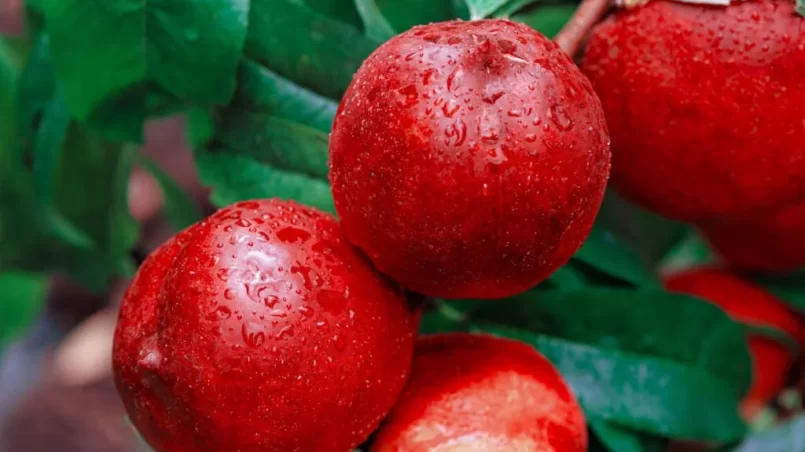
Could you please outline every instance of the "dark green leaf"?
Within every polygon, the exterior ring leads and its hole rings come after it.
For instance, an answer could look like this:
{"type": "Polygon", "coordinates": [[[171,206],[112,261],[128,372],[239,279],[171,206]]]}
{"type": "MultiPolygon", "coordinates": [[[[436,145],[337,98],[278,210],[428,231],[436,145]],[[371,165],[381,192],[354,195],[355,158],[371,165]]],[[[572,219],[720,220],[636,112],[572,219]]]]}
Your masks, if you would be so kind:
{"type": "Polygon", "coordinates": [[[805,451],[805,416],[801,415],[797,417],[769,430],[752,435],[745,440],[734,452],[792,452],[805,451]]]}
{"type": "Polygon", "coordinates": [[[328,134],[331,129],[338,104],[334,101],[301,87],[261,66],[255,62],[246,59],[242,62],[239,74],[239,85],[232,104],[233,109],[265,113],[269,113],[273,116],[310,126],[328,134]]]}
{"type": "Polygon", "coordinates": [[[546,36],[550,38],[554,37],[564,26],[575,11],[578,5],[574,3],[546,3],[528,11],[527,13],[519,14],[512,16],[512,20],[523,22],[546,36]]]}
{"type": "Polygon", "coordinates": [[[102,2],[88,2],[81,0],[46,0],[41,3],[51,40],[53,56],[60,80],[64,83],[66,98],[73,114],[83,121],[104,126],[111,136],[140,140],[142,123],[146,115],[146,89],[148,82],[154,82],[171,94],[199,103],[226,103],[234,92],[236,71],[245,39],[248,24],[249,0],[110,0],[102,2]],[[114,120],[105,113],[125,104],[125,121],[120,110],[114,120]]]}
{"type": "Polygon", "coordinates": [[[486,18],[493,14],[497,10],[504,6],[504,5],[511,0],[466,0],[470,13],[470,18],[473,20],[486,18]]]}
{"type": "Polygon", "coordinates": [[[350,83],[354,74],[364,60],[380,43],[367,38],[356,28],[318,14],[294,0],[252,0],[249,32],[246,45],[246,55],[279,74],[328,97],[339,99],[350,83]]]}
{"type": "Polygon", "coordinates": [[[0,123],[0,161],[1,163],[5,154],[10,153],[13,145],[14,127],[13,116],[14,118],[14,95],[16,86],[17,72],[15,65],[10,52],[3,41],[0,41],[0,118],[4,118],[0,123]]]}
{"type": "Polygon", "coordinates": [[[510,0],[501,7],[496,12],[495,10],[494,16],[498,18],[508,18],[525,7],[533,3],[537,3],[537,0],[510,0]]]}
{"type": "Polygon", "coordinates": [[[805,0],[796,0],[796,10],[800,15],[805,17],[805,0]]]}
{"type": "Polygon", "coordinates": [[[47,289],[47,277],[16,272],[0,273],[0,356],[6,344],[24,331],[35,319],[44,301],[47,289]]]}
{"type": "Polygon", "coordinates": [[[283,199],[292,199],[330,213],[335,212],[329,186],[326,182],[301,174],[277,169],[248,157],[224,150],[211,150],[197,153],[196,164],[202,182],[213,189],[211,199],[214,204],[221,207],[240,201],[252,199],[277,197],[283,199]]]}
{"type": "Polygon", "coordinates": [[[469,9],[467,5],[466,0],[451,0],[452,11],[455,17],[464,20],[470,20],[470,14],[469,9]]]}
{"type": "Polygon", "coordinates": [[[52,185],[61,152],[70,122],[70,117],[68,108],[61,97],[57,96],[49,104],[45,110],[34,141],[33,152],[33,164],[34,184],[39,204],[43,206],[51,206],[52,185]]]}
{"type": "Polygon", "coordinates": [[[683,365],[667,359],[655,358],[609,348],[599,347],[510,327],[481,322],[474,327],[473,331],[489,333],[518,340],[533,345],[557,367],[576,394],[589,419],[600,418],[621,426],[661,436],[721,442],[735,440],[745,434],[745,427],[737,413],[738,396],[726,387],[728,381],[722,380],[700,369],[683,365]]]}
{"type": "Polygon", "coordinates": [[[379,9],[375,0],[354,0],[359,13],[363,22],[366,34],[369,38],[379,42],[384,42],[392,37],[396,34],[394,30],[385,18],[379,9]]]}
{"type": "Polygon", "coordinates": [[[227,148],[279,169],[292,171],[326,181],[328,176],[328,135],[310,127],[259,113],[242,113],[232,112],[223,114],[223,120],[217,130],[215,138],[227,148]]]}
{"type": "Polygon", "coordinates": [[[667,441],[659,437],[647,435],[642,433],[630,430],[596,419],[592,419],[587,421],[598,440],[609,452],[665,452],[667,445],[667,441]]]}
{"type": "MultiPolygon", "coordinates": [[[[450,0],[374,0],[380,11],[394,30],[401,32],[405,31],[416,25],[426,24],[448,20],[459,16],[455,14],[450,0]]],[[[465,11],[467,15],[465,18],[469,17],[464,0],[455,0],[465,11]]]]}
{"type": "Polygon", "coordinates": [[[726,314],[715,306],[692,297],[655,290],[639,292],[631,290],[596,288],[579,291],[533,291],[513,298],[480,305],[472,318],[520,329],[515,335],[524,336],[557,363],[578,393],[590,416],[655,435],[704,440],[727,441],[737,438],[743,428],[737,414],[737,405],[751,382],[751,359],[748,352],[743,327],[729,319],[726,314]]]}
{"type": "Polygon", "coordinates": [[[165,214],[168,221],[177,232],[201,220],[202,216],[198,208],[195,203],[170,175],[164,171],[153,161],[147,158],[141,156],[139,160],[139,164],[149,171],[154,178],[159,183],[163,195],[165,214]]]}
{"type": "Polygon", "coordinates": [[[754,282],[760,285],[777,297],[783,301],[792,308],[800,313],[805,314],[805,271],[799,271],[786,275],[758,275],[754,277],[754,282]]]}
{"type": "Polygon", "coordinates": [[[361,27],[361,20],[353,0],[302,0],[303,3],[313,10],[320,14],[333,18],[337,20],[351,25],[357,27],[361,27]]]}
{"type": "Polygon", "coordinates": [[[571,262],[560,268],[539,286],[540,289],[545,288],[554,289],[571,290],[580,289],[586,286],[587,282],[585,276],[576,266],[572,260],[571,262]]]}
{"type": "Polygon", "coordinates": [[[602,228],[600,223],[595,223],[592,232],[574,258],[579,260],[601,272],[638,286],[658,286],[659,282],[647,265],[642,262],[633,250],[613,233],[602,228]]]}
{"type": "Polygon", "coordinates": [[[209,109],[197,108],[192,108],[186,114],[186,134],[187,141],[194,150],[202,145],[206,145],[212,138],[214,134],[214,130],[215,126],[212,113],[209,109]]]}
{"type": "Polygon", "coordinates": [[[20,150],[30,148],[33,144],[34,138],[38,124],[38,120],[55,96],[56,86],[56,81],[53,74],[53,68],[49,52],[49,38],[45,35],[40,35],[36,40],[30,54],[28,61],[19,77],[16,99],[16,115],[17,145],[20,150]]]}
{"type": "Polygon", "coordinates": [[[744,324],[748,334],[754,336],[761,337],[778,342],[789,350],[792,356],[796,356],[800,354],[800,345],[797,341],[797,338],[792,336],[788,333],[774,325],[744,324]]]}

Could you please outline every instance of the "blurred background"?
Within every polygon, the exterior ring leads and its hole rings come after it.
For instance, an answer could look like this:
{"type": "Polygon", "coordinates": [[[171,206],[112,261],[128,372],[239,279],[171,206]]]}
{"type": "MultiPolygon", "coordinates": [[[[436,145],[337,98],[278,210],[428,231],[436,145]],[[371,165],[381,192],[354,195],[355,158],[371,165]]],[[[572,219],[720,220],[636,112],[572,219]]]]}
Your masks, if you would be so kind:
{"type": "MultiPolygon", "coordinates": [[[[31,329],[0,351],[0,452],[41,451],[88,452],[138,451],[144,449],[126,420],[124,410],[111,379],[111,343],[119,303],[127,284],[125,280],[116,281],[107,293],[92,293],[76,285],[63,276],[55,275],[46,284],[45,306],[31,329]]],[[[146,128],[146,138],[142,153],[151,158],[181,186],[203,212],[211,209],[207,202],[208,195],[198,182],[190,151],[186,143],[183,117],[171,117],[149,123],[146,128]]],[[[141,225],[135,259],[140,259],[174,233],[166,220],[162,207],[163,197],[160,186],[147,171],[136,166],[130,177],[129,190],[129,208],[132,215],[141,225]]],[[[21,34],[23,23],[20,12],[20,0],[0,0],[0,33],[14,35],[21,34]]]]}

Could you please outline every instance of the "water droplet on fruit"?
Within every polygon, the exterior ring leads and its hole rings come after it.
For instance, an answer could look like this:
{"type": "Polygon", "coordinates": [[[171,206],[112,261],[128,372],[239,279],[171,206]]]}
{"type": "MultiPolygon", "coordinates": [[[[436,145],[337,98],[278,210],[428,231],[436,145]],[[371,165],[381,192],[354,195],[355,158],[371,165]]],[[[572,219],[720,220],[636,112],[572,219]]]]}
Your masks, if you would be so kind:
{"type": "Polygon", "coordinates": [[[556,104],[558,105],[553,105],[550,109],[550,114],[552,122],[562,130],[569,130],[572,126],[572,121],[567,112],[563,106],[556,104]]]}
{"type": "Polygon", "coordinates": [[[462,86],[464,76],[464,72],[461,68],[457,68],[447,77],[447,89],[451,92],[458,88],[462,86]]]}
{"type": "Polygon", "coordinates": [[[251,222],[245,219],[239,219],[235,224],[241,227],[247,227],[251,226],[251,222]]]}
{"type": "Polygon", "coordinates": [[[225,320],[230,318],[232,314],[231,310],[225,306],[220,306],[212,312],[207,316],[208,320],[225,320]]]}
{"type": "Polygon", "coordinates": [[[219,280],[226,282],[228,280],[229,276],[229,269],[225,268],[226,269],[220,269],[216,274],[219,280]]]}
{"type": "Polygon", "coordinates": [[[454,146],[458,146],[462,145],[465,141],[467,136],[467,128],[465,123],[459,118],[452,124],[447,127],[444,132],[446,138],[445,140],[445,144],[454,146]]]}
{"type": "Polygon", "coordinates": [[[233,289],[231,288],[227,288],[224,292],[224,298],[228,300],[232,300],[235,298],[235,294],[233,289]]]}
{"type": "Polygon", "coordinates": [[[536,134],[527,134],[524,138],[526,142],[531,143],[535,142],[537,141],[537,137],[536,134]]]}
{"type": "Polygon", "coordinates": [[[262,331],[254,332],[250,331],[246,323],[243,322],[241,331],[243,340],[246,345],[255,348],[259,347],[264,344],[265,340],[265,335],[262,331]]]}
{"type": "Polygon", "coordinates": [[[291,227],[287,227],[280,230],[276,233],[277,238],[281,241],[288,243],[293,243],[298,241],[303,243],[311,238],[311,234],[304,230],[297,228],[291,227]]]}
{"type": "Polygon", "coordinates": [[[507,114],[510,117],[521,117],[522,115],[522,114],[521,110],[517,109],[511,109],[513,110],[509,110],[507,114]]]}
{"type": "Polygon", "coordinates": [[[405,107],[409,107],[413,105],[417,102],[418,94],[417,89],[415,85],[411,84],[399,90],[398,93],[402,96],[400,101],[400,105],[405,107]]]}
{"type": "Polygon", "coordinates": [[[276,339],[281,339],[286,336],[293,336],[294,334],[294,329],[293,325],[287,325],[278,332],[275,336],[276,339]]]}
{"type": "Polygon", "coordinates": [[[298,311],[304,315],[305,317],[310,318],[315,314],[314,310],[306,306],[300,306],[299,308],[298,306],[298,311]]]}
{"type": "Polygon", "coordinates": [[[460,110],[460,105],[456,101],[451,99],[446,103],[442,106],[442,111],[445,117],[451,118],[460,110]]]}
{"type": "Polygon", "coordinates": [[[497,102],[504,94],[503,90],[498,92],[496,92],[489,94],[488,94],[481,98],[485,102],[489,104],[493,104],[497,102]]]}

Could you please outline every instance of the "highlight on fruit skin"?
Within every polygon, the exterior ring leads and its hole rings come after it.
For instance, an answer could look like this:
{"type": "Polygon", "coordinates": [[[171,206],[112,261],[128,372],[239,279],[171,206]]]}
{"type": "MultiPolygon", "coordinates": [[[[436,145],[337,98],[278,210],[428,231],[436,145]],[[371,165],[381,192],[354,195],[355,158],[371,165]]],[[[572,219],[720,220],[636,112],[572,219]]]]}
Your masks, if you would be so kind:
{"type": "Polygon", "coordinates": [[[369,262],[349,245],[335,219],[313,209],[277,199],[237,203],[186,229],[149,256],[126,292],[114,338],[113,359],[115,382],[132,423],[157,452],[279,451],[349,450],[365,440],[396,401],[410,370],[416,330],[415,318],[401,289],[374,271],[369,262]]]}
{"type": "Polygon", "coordinates": [[[805,266],[805,203],[801,203],[767,215],[759,215],[756,219],[734,222],[724,221],[698,225],[711,247],[731,266],[745,270],[764,272],[784,272],[796,270],[805,266]]]}
{"type": "Polygon", "coordinates": [[[800,38],[803,18],[795,12],[793,0],[759,0],[735,1],[726,7],[686,4],[674,1],[654,0],[642,7],[617,11],[594,28],[580,66],[601,98],[612,139],[613,168],[612,185],[625,197],[663,216],[689,222],[752,219],[805,200],[805,83],[805,46],[800,38]]]}
{"type": "Polygon", "coordinates": [[[490,452],[586,452],[588,441],[584,415],[573,394],[553,365],[533,348],[521,342],[478,334],[455,333],[420,337],[417,342],[412,373],[399,400],[377,433],[371,452],[436,452],[459,451],[490,452]]]}
{"type": "Polygon", "coordinates": [[[367,255],[378,269],[409,289],[432,297],[485,299],[511,296],[533,287],[570,259],[587,237],[602,200],[610,165],[608,132],[600,103],[586,78],[556,44],[525,25],[503,20],[457,21],[418,26],[386,42],[363,63],[339,106],[330,141],[330,177],[336,209],[349,239],[367,255]]]}
{"type": "MultiPolygon", "coordinates": [[[[787,309],[784,303],[760,287],[728,271],[713,267],[700,267],[679,272],[666,277],[665,284],[669,291],[694,295],[719,307],[736,321],[750,325],[770,327],[777,329],[787,334],[798,344],[805,344],[805,332],[797,316],[787,309]]],[[[750,419],[760,412],[785,387],[790,370],[796,359],[796,353],[789,346],[762,334],[749,334],[748,345],[753,361],[753,384],[741,403],[741,412],[744,417],[750,419]]]]}

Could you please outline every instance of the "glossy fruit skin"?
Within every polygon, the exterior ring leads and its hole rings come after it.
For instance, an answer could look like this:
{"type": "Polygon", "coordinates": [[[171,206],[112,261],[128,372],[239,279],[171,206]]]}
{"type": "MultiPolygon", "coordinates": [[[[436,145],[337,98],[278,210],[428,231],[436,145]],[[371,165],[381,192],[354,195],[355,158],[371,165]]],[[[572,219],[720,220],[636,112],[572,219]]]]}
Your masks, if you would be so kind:
{"type": "Polygon", "coordinates": [[[609,173],[608,133],[600,103],[582,73],[553,42],[524,25],[498,19],[469,22],[455,21],[416,27],[388,41],[365,61],[338,108],[330,143],[330,178],[337,210],[350,240],[368,255],[378,269],[415,292],[448,298],[500,298],[530,289],[571,258],[587,236],[599,208],[609,173]]]}
{"type": "Polygon", "coordinates": [[[584,415],[573,394],[553,365],[534,349],[523,343],[486,335],[456,333],[420,337],[417,342],[412,373],[400,400],[378,430],[371,452],[438,452],[464,450],[481,452],[527,451],[586,452],[588,441],[584,415]]]}
{"type": "Polygon", "coordinates": [[[616,12],[594,29],[581,66],[602,100],[612,138],[613,166],[612,185],[627,198],[666,217],[693,222],[758,215],[805,199],[805,122],[805,43],[801,38],[805,19],[794,12],[794,3],[788,0],[753,0],[734,2],[728,7],[703,6],[656,0],[643,7],[616,12]]]}
{"type": "Polygon", "coordinates": [[[144,263],[125,295],[114,339],[113,362],[115,381],[131,420],[151,446],[158,452],[237,451],[245,452],[346,451],[364,441],[396,401],[410,370],[416,325],[403,293],[372,269],[371,265],[349,245],[335,219],[310,208],[279,200],[247,201],[224,209],[184,231],[153,253],[144,263]]]}
{"type": "MultiPolygon", "coordinates": [[[[778,329],[788,334],[798,343],[804,343],[805,334],[796,315],[790,312],[781,301],[763,289],[727,271],[718,268],[702,267],[685,271],[672,275],[666,279],[666,286],[670,291],[689,294],[699,297],[720,307],[732,318],[739,322],[751,325],[768,326],[778,329]]],[[[751,418],[756,414],[785,387],[789,371],[795,360],[793,353],[786,345],[762,335],[750,335],[748,341],[749,349],[753,359],[753,384],[741,404],[741,411],[745,418],[751,418]]]]}
{"type": "Polygon", "coordinates": [[[782,272],[795,270],[805,266],[805,202],[772,214],[758,217],[757,219],[740,222],[715,222],[699,226],[701,230],[714,250],[732,266],[746,270],[766,272],[782,272]]]}

